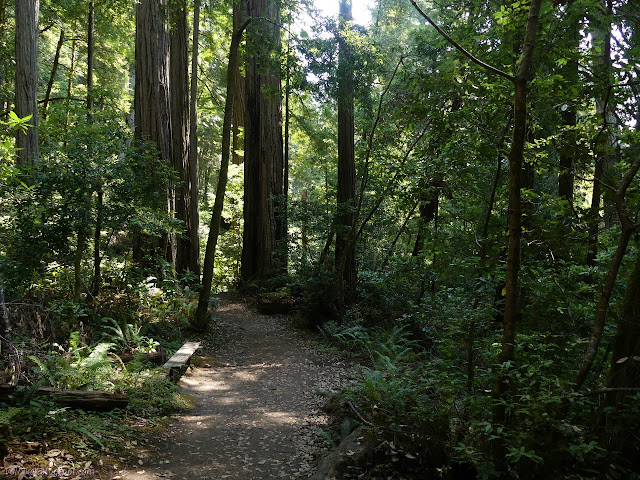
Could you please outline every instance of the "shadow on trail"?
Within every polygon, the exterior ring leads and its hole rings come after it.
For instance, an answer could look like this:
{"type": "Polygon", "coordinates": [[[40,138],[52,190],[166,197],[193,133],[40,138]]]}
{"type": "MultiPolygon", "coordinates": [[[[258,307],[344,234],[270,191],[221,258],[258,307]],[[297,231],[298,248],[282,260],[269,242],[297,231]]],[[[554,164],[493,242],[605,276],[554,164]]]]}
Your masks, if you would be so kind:
{"type": "Polygon", "coordinates": [[[120,471],[118,478],[130,480],[146,480],[159,478],[259,480],[283,478],[290,479],[307,478],[313,470],[315,456],[326,446],[313,427],[323,428],[327,421],[318,408],[326,400],[316,394],[318,390],[326,391],[338,388],[345,378],[345,364],[338,359],[314,350],[308,334],[291,328],[286,318],[259,315],[234,302],[218,310],[219,323],[226,340],[219,351],[208,352],[219,360],[213,368],[196,368],[187,372],[180,383],[186,393],[193,396],[196,407],[185,415],[179,416],[171,427],[160,451],[142,459],[141,469],[120,471]]]}

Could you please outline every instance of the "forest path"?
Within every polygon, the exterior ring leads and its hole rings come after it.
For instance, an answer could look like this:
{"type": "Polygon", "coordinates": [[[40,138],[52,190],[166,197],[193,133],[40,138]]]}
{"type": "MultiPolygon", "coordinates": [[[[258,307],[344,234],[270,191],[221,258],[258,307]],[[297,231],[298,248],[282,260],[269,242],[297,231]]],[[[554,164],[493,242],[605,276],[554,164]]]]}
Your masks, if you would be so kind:
{"type": "Polygon", "coordinates": [[[139,468],[116,471],[111,478],[124,480],[177,479],[230,479],[234,480],[297,479],[307,478],[312,471],[315,454],[326,446],[313,427],[326,425],[327,418],[319,408],[326,400],[316,392],[333,390],[345,382],[347,365],[333,354],[318,352],[314,347],[317,336],[292,327],[286,316],[262,316],[236,300],[223,300],[221,307],[215,313],[224,341],[221,347],[212,348],[205,345],[203,354],[211,359],[209,368],[197,367],[189,370],[180,381],[180,386],[195,399],[195,409],[177,417],[160,442],[159,451],[144,452],[139,468]]]}

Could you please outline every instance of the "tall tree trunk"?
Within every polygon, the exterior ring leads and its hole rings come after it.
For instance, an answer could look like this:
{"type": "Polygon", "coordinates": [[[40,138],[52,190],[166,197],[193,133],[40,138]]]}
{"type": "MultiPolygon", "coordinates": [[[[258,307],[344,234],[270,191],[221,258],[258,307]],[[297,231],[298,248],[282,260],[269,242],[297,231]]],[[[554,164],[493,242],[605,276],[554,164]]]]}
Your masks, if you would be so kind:
{"type": "MultiPolygon", "coordinates": [[[[64,42],[65,33],[64,28],[61,28],[58,42],[56,48],[52,69],[43,101],[42,113],[43,119],[46,119],[47,111],[54,82],[55,82],[55,77],[59,66],[59,62],[61,50],[64,42]]],[[[87,83],[89,86],[89,79],[87,79],[87,83]]]]}
{"type": "MultiPolygon", "coordinates": [[[[509,202],[508,225],[509,233],[503,335],[499,357],[499,363],[503,366],[515,360],[515,352],[516,322],[520,314],[519,297],[519,278],[521,255],[522,213],[521,196],[521,179],[523,164],[523,158],[527,129],[527,90],[531,72],[532,61],[539,16],[542,0],[531,0],[520,61],[516,75],[513,79],[514,87],[514,126],[511,147],[509,154],[509,202]]],[[[505,397],[509,388],[508,375],[500,373],[493,391],[493,422],[498,427],[506,423],[505,397]]],[[[501,438],[492,441],[492,457],[498,470],[505,475],[505,446],[501,438]]]]}
{"type": "Polygon", "coordinates": [[[335,254],[341,301],[339,307],[342,315],[345,306],[354,300],[357,277],[355,251],[355,245],[352,241],[350,246],[347,240],[349,230],[353,228],[354,218],[356,189],[355,180],[356,176],[355,167],[354,136],[354,83],[352,61],[352,52],[347,40],[347,35],[352,19],[352,0],[340,0],[339,11],[340,30],[339,47],[338,82],[338,160],[337,205],[338,211],[335,254]],[[344,254],[346,261],[341,261],[344,254]]]}
{"type": "Polygon", "coordinates": [[[219,234],[227,182],[228,169],[231,153],[231,127],[233,112],[234,94],[239,45],[244,31],[250,20],[246,20],[233,34],[231,42],[227,72],[227,84],[222,137],[222,155],[215,200],[210,225],[209,235],[206,247],[202,283],[194,325],[198,330],[205,330],[208,324],[208,317],[207,313],[212,284],[216,247],[219,234]]]}
{"type": "MultiPolygon", "coordinates": [[[[558,194],[559,198],[566,200],[569,205],[573,205],[574,183],[574,173],[575,153],[577,145],[577,136],[574,129],[577,124],[577,107],[573,99],[567,99],[567,103],[561,107],[561,115],[563,127],[562,140],[561,146],[559,152],[559,159],[560,169],[558,177],[558,194]]],[[[561,72],[569,87],[577,86],[579,80],[578,61],[574,58],[570,58],[567,63],[561,70],[561,72]]],[[[579,23],[575,21],[569,26],[569,34],[571,41],[571,47],[577,49],[579,46],[579,23]]]]}
{"type": "MultiPolygon", "coordinates": [[[[142,0],[136,4],[136,67],[134,100],[135,130],[135,142],[142,147],[147,141],[154,144],[161,159],[168,163],[171,156],[171,127],[169,89],[169,44],[163,14],[166,1],[142,0]]],[[[157,242],[138,232],[134,241],[133,259],[141,265],[146,256],[158,250],[157,242]]],[[[163,205],[155,205],[157,209],[163,205]]]]}
{"type": "Polygon", "coordinates": [[[87,106],[87,117],[88,123],[92,123],[93,119],[94,97],[94,68],[95,46],[95,4],[94,0],[89,0],[89,7],[88,18],[87,41],[87,106]]]}
{"type": "Polygon", "coordinates": [[[188,163],[191,188],[190,192],[191,196],[189,204],[190,206],[190,214],[192,227],[190,233],[190,258],[189,263],[192,267],[195,274],[200,276],[200,248],[199,225],[199,188],[198,141],[198,134],[197,130],[198,124],[197,112],[198,74],[199,34],[200,26],[200,0],[194,0],[193,32],[191,73],[191,77],[189,137],[189,158],[188,163]]]}
{"type": "MultiPolygon", "coordinates": [[[[246,79],[242,74],[240,67],[243,63],[242,53],[239,49],[238,58],[238,65],[234,74],[236,75],[234,106],[232,124],[233,133],[232,152],[232,162],[236,165],[241,165],[244,160],[244,128],[246,113],[246,79]]],[[[247,15],[247,0],[234,1],[233,12],[233,25],[235,31],[245,22],[247,15]]]]}
{"type": "Polygon", "coordinates": [[[15,352],[12,342],[12,327],[10,321],[9,315],[5,300],[2,278],[0,276],[0,332],[2,332],[0,336],[0,358],[6,360],[6,371],[10,374],[7,383],[13,385],[17,384],[18,376],[19,363],[14,352],[15,352]]]}
{"type": "MultiPolygon", "coordinates": [[[[615,416],[625,409],[631,407],[631,413],[635,407],[635,403],[630,397],[630,392],[640,387],[640,254],[636,254],[635,264],[628,282],[621,313],[617,322],[617,331],[614,343],[607,386],[610,390],[606,397],[606,404],[610,416],[615,416]]],[[[637,466],[640,455],[640,447],[636,439],[637,430],[631,428],[621,429],[615,428],[621,423],[607,419],[605,433],[609,451],[616,451],[621,453],[619,457],[630,463],[629,467],[637,466]]]]}
{"type": "Polygon", "coordinates": [[[592,34],[594,47],[600,50],[595,52],[595,57],[593,68],[594,76],[600,87],[596,96],[596,110],[601,120],[602,124],[594,143],[595,161],[592,201],[589,214],[587,257],[587,265],[595,266],[599,243],[600,207],[601,203],[604,199],[604,220],[605,226],[610,226],[614,223],[615,207],[612,199],[606,195],[603,200],[601,183],[608,180],[613,167],[614,159],[614,147],[615,139],[612,132],[615,121],[611,84],[611,30],[610,17],[612,13],[612,6],[610,0],[604,0],[602,4],[602,11],[596,8],[590,16],[590,22],[593,27],[592,34]]]}
{"type": "Polygon", "coordinates": [[[241,277],[245,285],[255,280],[260,282],[281,272],[284,264],[277,250],[278,242],[283,236],[282,224],[279,208],[282,199],[283,177],[283,153],[280,66],[270,64],[271,52],[280,50],[279,8],[277,3],[265,0],[248,0],[248,18],[258,18],[262,20],[254,22],[247,38],[249,57],[246,70],[246,98],[247,106],[245,122],[244,199],[244,223],[241,277]]]}
{"type": "Polygon", "coordinates": [[[283,169],[282,210],[281,214],[282,228],[282,243],[284,270],[287,271],[288,261],[289,245],[288,222],[289,190],[289,173],[290,151],[290,103],[291,83],[290,56],[291,40],[289,35],[287,41],[286,67],[285,70],[286,77],[285,86],[285,111],[284,134],[284,154],[283,169]]]}
{"type": "MultiPolygon", "coordinates": [[[[618,318],[617,329],[607,387],[612,389],[621,388],[640,388],[640,262],[640,254],[636,254],[636,258],[633,270],[627,284],[626,292],[622,305],[621,314],[618,318]]],[[[614,406],[623,400],[625,393],[613,392],[607,395],[607,404],[614,406]]]]}
{"type": "MultiPolygon", "coordinates": [[[[9,108],[10,100],[3,95],[7,92],[5,86],[8,82],[7,76],[9,69],[8,63],[11,59],[4,57],[0,57],[0,111],[4,111],[9,108]]],[[[6,12],[7,4],[9,0],[0,0],[0,38],[4,38],[6,26],[7,25],[6,20],[7,19],[6,12]]]]}
{"type": "Polygon", "coordinates": [[[37,164],[39,155],[38,146],[38,129],[37,93],[38,77],[38,36],[39,10],[40,4],[39,0],[16,0],[15,7],[15,113],[21,118],[31,115],[29,123],[33,126],[24,132],[20,130],[16,132],[16,147],[18,151],[17,161],[19,165],[25,166],[37,164]]]}
{"type": "Polygon", "coordinates": [[[621,224],[621,232],[616,249],[614,253],[601,291],[596,309],[594,324],[589,342],[583,357],[581,366],[574,378],[575,389],[579,389],[585,381],[596,357],[605,325],[610,300],[616,281],[619,269],[621,265],[630,239],[633,232],[637,227],[631,218],[625,199],[626,193],[640,167],[640,154],[627,172],[615,193],[615,199],[618,217],[621,224]]]}
{"type": "MultiPolygon", "coordinates": [[[[492,188],[480,235],[480,250],[478,256],[479,263],[478,274],[478,282],[486,275],[489,238],[489,228],[495,204],[498,187],[502,174],[503,150],[505,137],[511,126],[511,115],[506,123],[504,132],[500,137],[499,143],[497,145],[497,156],[496,169],[492,185],[492,188]]],[[[473,393],[475,377],[475,354],[474,347],[476,327],[476,317],[472,314],[470,317],[468,335],[465,341],[467,360],[467,391],[473,393]]],[[[481,299],[480,292],[475,292],[472,308],[475,312],[480,305],[481,299]]]]}
{"type": "Polygon", "coordinates": [[[103,193],[102,186],[99,186],[97,193],[96,210],[96,223],[94,233],[94,254],[93,269],[94,273],[92,282],[91,293],[94,297],[98,297],[100,290],[102,281],[101,270],[101,259],[100,242],[103,219],[103,211],[104,207],[103,202],[103,193]]]}
{"type": "MultiPolygon", "coordinates": [[[[90,0],[89,4],[87,38],[87,94],[86,98],[87,120],[89,124],[93,124],[94,96],[94,69],[95,47],[95,4],[94,0],[90,0]]],[[[99,293],[102,279],[101,274],[101,264],[100,243],[103,214],[103,191],[102,184],[97,185],[96,216],[95,228],[93,238],[93,277],[90,291],[92,296],[97,297],[99,293]]]]}
{"type": "Polygon", "coordinates": [[[172,142],[171,163],[179,178],[179,184],[173,187],[175,198],[175,217],[183,222],[184,228],[184,235],[178,235],[174,242],[175,254],[174,258],[177,274],[198,271],[197,264],[193,266],[192,244],[194,221],[192,217],[191,200],[191,175],[189,161],[189,136],[188,49],[187,7],[187,0],[172,0],[169,4],[170,31],[170,101],[172,142]]]}

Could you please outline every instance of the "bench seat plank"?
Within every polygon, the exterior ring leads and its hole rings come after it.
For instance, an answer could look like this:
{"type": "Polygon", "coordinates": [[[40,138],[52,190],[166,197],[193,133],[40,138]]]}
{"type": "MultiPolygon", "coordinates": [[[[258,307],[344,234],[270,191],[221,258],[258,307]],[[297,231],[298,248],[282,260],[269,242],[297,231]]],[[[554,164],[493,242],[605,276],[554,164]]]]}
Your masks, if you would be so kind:
{"type": "Polygon", "coordinates": [[[165,368],[172,368],[181,366],[188,362],[191,357],[200,346],[200,342],[186,342],[164,365],[165,368]]]}

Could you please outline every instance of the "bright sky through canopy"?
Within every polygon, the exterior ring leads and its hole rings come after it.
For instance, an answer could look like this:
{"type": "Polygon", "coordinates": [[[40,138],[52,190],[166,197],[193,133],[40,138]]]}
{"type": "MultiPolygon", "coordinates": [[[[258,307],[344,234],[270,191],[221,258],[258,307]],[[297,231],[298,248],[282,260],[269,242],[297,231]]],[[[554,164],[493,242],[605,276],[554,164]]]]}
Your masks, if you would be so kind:
{"type": "MultiPolygon", "coordinates": [[[[369,24],[371,20],[371,8],[374,4],[374,0],[352,0],[353,17],[354,23],[365,26],[369,24]]],[[[316,7],[326,16],[337,16],[339,9],[339,0],[315,0],[316,7]]]]}

